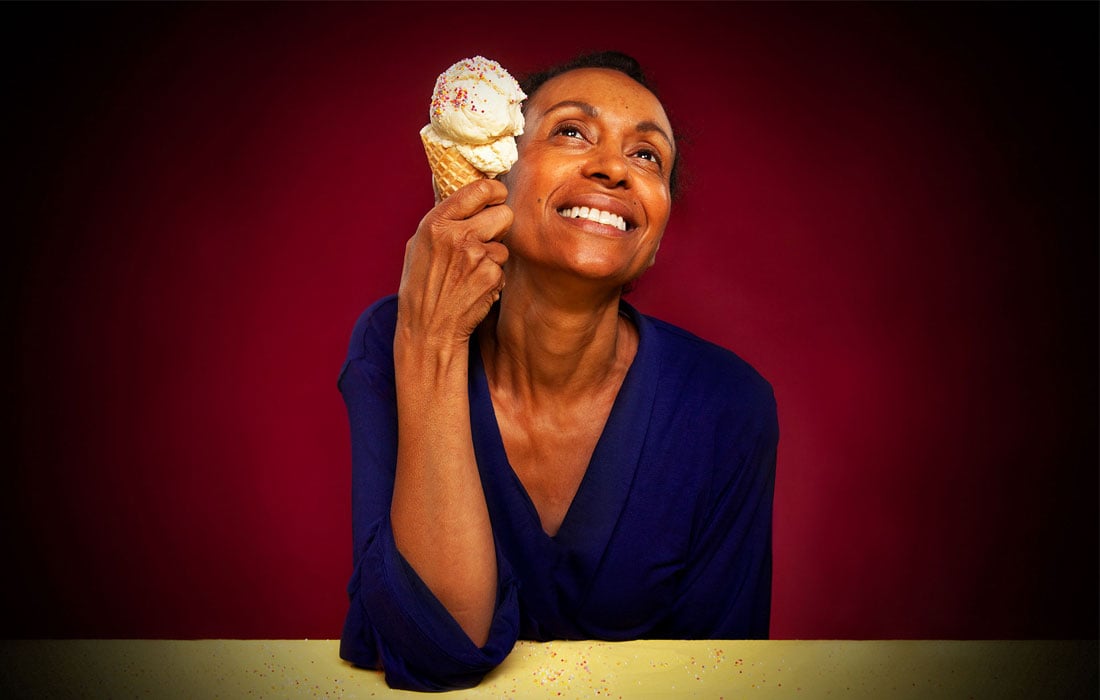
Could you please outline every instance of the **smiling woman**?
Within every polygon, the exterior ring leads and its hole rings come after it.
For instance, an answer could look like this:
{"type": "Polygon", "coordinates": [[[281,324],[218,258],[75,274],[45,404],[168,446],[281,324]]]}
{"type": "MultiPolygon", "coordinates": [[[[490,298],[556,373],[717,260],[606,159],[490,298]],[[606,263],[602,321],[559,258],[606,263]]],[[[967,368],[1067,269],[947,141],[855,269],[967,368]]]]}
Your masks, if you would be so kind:
{"type": "Polygon", "coordinates": [[[584,278],[587,282],[575,288],[584,305],[601,296],[610,309],[617,306],[618,288],[641,275],[653,263],[670,214],[670,169],[676,153],[667,116],[655,94],[627,75],[609,68],[577,68],[549,79],[533,94],[525,110],[528,123],[520,144],[523,156],[503,180],[509,187],[508,203],[517,216],[508,240],[509,251],[518,259],[509,268],[509,278],[535,268],[560,280],[534,286],[564,290],[574,288],[573,278],[584,278]]]}
{"type": "Polygon", "coordinates": [[[771,573],[771,515],[778,427],[771,385],[735,354],[635,310],[621,298],[623,288],[653,265],[670,214],[678,155],[670,119],[633,60],[621,54],[596,54],[535,77],[524,85],[526,124],[513,168],[497,180],[482,179],[463,187],[429,211],[408,243],[399,294],[377,302],[360,317],[339,382],[352,424],[355,564],[340,655],[361,666],[383,669],[393,687],[436,691],[474,685],[522,639],[761,638],[768,635],[771,573]]]}

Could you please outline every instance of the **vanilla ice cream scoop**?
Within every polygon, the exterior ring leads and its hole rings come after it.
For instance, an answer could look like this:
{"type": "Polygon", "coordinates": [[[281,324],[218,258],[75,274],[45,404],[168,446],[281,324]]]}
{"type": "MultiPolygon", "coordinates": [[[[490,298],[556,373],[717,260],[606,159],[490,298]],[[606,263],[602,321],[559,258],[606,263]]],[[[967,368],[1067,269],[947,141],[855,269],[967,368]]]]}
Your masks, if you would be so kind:
{"type": "Polygon", "coordinates": [[[494,177],[509,170],[518,158],[514,137],[523,133],[524,119],[520,105],[526,97],[514,78],[496,62],[479,56],[456,62],[437,78],[431,101],[430,122],[420,133],[426,145],[432,143],[444,148],[454,148],[478,171],[489,177],[494,177]]]}
{"type": "Polygon", "coordinates": [[[514,78],[497,63],[479,55],[456,63],[437,78],[432,98],[430,116],[432,126],[441,137],[463,144],[486,144],[498,138],[523,134],[524,119],[519,105],[525,96],[514,78]]]}

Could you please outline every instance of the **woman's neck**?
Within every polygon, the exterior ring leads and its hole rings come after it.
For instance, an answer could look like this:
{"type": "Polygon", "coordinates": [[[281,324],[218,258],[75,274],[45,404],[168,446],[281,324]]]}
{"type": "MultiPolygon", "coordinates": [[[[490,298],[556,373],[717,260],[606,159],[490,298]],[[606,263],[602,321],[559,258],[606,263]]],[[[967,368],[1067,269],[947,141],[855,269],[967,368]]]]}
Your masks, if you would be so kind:
{"type": "Polygon", "coordinates": [[[593,300],[592,296],[581,297],[582,301],[552,295],[531,293],[532,285],[512,284],[510,279],[499,306],[483,325],[484,332],[479,334],[487,375],[495,393],[501,393],[530,406],[538,406],[548,402],[559,404],[572,402],[613,385],[617,389],[632,361],[637,348],[637,332],[629,322],[619,315],[619,292],[608,293],[593,300]]]}

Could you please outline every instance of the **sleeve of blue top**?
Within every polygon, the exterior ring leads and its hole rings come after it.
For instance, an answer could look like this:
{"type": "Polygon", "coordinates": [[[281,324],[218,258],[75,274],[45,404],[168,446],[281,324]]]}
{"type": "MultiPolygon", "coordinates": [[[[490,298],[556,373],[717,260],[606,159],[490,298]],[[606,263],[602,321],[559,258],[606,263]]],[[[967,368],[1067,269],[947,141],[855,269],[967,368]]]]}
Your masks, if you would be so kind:
{"type": "Polygon", "coordinates": [[[689,563],[682,581],[681,592],[667,619],[666,636],[681,638],[742,639],[766,639],[769,635],[772,557],[772,507],[779,432],[775,402],[770,386],[763,382],[759,389],[728,407],[715,443],[715,462],[710,501],[693,542],[689,563]]]}
{"type": "Polygon", "coordinates": [[[382,669],[390,687],[411,690],[438,691],[471,687],[506,657],[518,637],[518,607],[515,584],[506,561],[498,554],[498,599],[487,645],[478,648],[397,551],[389,519],[396,462],[396,405],[393,386],[392,353],[392,323],[386,338],[386,323],[378,324],[374,306],[359,320],[352,338],[352,347],[338,382],[349,415],[352,443],[353,572],[348,587],[350,603],[340,644],[341,657],[361,667],[382,669]]]}

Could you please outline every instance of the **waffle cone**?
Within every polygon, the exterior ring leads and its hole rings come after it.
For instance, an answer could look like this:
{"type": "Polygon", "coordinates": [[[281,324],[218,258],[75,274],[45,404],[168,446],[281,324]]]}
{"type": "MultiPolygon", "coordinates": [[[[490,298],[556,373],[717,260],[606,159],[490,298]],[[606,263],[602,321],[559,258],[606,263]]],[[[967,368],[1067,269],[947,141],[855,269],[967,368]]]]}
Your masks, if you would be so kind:
{"type": "Polygon", "coordinates": [[[461,155],[456,148],[444,146],[429,139],[422,133],[421,138],[433,176],[433,185],[435,189],[437,200],[441,201],[463,186],[475,180],[488,177],[478,170],[461,155]]]}

